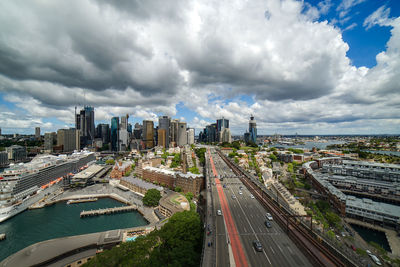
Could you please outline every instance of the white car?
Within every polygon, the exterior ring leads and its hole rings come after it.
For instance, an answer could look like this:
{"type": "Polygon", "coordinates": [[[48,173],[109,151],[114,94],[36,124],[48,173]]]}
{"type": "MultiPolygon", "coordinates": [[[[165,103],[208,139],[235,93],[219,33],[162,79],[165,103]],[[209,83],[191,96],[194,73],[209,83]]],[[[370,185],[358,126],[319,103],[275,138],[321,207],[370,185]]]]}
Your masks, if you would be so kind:
{"type": "Polygon", "coordinates": [[[251,193],[250,198],[254,199],[254,197],[251,193]]]}
{"type": "Polygon", "coordinates": [[[222,214],[221,210],[217,210],[217,215],[221,216],[222,214]]]}
{"type": "Polygon", "coordinates": [[[242,195],[243,194],[242,191],[239,191],[239,194],[242,195]]]}
{"type": "Polygon", "coordinates": [[[271,221],[273,220],[273,218],[270,213],[266,213],[266,218],[271,221]]]}

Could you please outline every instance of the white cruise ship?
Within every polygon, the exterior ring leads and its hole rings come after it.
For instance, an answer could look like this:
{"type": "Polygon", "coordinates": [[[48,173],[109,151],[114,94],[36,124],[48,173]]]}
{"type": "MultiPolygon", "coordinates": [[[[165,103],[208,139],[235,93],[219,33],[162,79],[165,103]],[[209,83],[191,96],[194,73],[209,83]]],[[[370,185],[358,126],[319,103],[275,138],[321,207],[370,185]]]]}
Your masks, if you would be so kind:
{"type": "Polygon", "coordinates": [[[0,174],[0,222],[4,221],[9,218],[23,211],[46,195],[55,191],[60,187],[59,183],[71,173],[77,172],[91,161],[96,160],[93,152],[76,152],[69,156],[65,155],[56,156],[50,155],[39,155],[30,162],[25,164],[21,163],[16,165],[11,165],[0,174]]]}

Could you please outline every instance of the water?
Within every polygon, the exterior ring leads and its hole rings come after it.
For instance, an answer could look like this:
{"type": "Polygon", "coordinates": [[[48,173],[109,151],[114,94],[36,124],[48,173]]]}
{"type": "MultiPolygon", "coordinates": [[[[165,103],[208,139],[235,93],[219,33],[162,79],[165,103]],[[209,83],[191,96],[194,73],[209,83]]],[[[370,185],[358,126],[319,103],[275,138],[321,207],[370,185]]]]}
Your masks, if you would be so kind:
{"type": "Polygon", "coordinates": [[[400,151],[392,151],[376,150],[363,150],[366,152],[378,154],[387,155],[391,155],[400,157],[400,151]]]}
{"type": "Polygon", "coordinates": [[[148,223],[139,212],[132,212],[83,218],[80,218],[80,211],[85,210],[96,209],[122,206],[125,205],[113,199],[106,198],[100,199],[96,202],[91,202],[67,205],[64,201],[42,209],[28,210],[4,222],[0,223],[0,233],[6,233],[7,237],[5,241],[0,241],[0,261],[12,254],[32,244],[45,240],[62,237],[103,231],[147,225],[148,223]]]}
{"type": "Polygon", "coordinates": [[[373,241],[374,242],[378,244],[384,249],[389,252],[391,252],[390,247],[385,234],[384,232],[378,231],[353,224],[351,224],[352,228],[367,242],[373,241]]]}
{"type": "Polygon", "coordinates": [[[332,141],[322,142],[308,141],[310,142],[305,142],[305,144],[303,145],[290,145],[278,144],[274,144],[270,145],[270,147],[274,147],[291,148],[295,148],[311,150],[313,147],[324,150],[328,145],[337,144],[343,144],[346,142],[344,141],[332,141]]]}

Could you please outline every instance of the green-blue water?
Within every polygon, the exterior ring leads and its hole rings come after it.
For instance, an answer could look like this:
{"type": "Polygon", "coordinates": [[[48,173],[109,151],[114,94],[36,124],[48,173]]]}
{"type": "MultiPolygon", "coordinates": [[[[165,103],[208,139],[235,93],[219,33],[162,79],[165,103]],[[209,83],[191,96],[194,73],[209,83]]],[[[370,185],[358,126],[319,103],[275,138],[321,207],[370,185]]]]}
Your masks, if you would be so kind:
{"type": "Polygon", "coordinates": [[[149,223],[137,212],[132,212],[98,216],[85,218],[80,219],[80,211],[85,210],[123,206],[124,204],[112,199],[104,198],[106,199],[100,199],[96,202],[91,202],[67,205],[64,201],[42,209],[28,210],[4,222],[0,223],[0,233],[6,233],[7,237],[5,241],[0,241],[0,261],[12,254],[32,244],[45,240],[67,236],[77,235],[103,231],[147,225],[149,223]]]}
{"type": "Polygon", "coordinates": [[[384,249],[389,252],[391,252],[390,247],[385,234],[384,232],[378,231],[360,226],[359,225],[351,224],[352,228],[367,242],[368,242],[372,241],[378,244],[384,249]]]}

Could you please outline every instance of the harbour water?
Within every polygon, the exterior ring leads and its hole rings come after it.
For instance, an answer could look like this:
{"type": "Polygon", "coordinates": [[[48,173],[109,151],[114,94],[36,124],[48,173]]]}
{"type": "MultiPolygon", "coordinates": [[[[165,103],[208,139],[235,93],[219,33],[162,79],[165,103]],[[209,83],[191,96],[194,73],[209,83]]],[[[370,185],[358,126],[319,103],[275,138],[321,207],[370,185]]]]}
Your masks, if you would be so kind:
{"type": "Polygon", "coordinates": [[[390,247],[385,234],[384,232],[378,231],[360,226],[359,225],[351,224],[352,228],[367,242],[374,242],[378,244],[384,249],[389,252],[391,252],[390,247]]]}
{"type": "Polygon", "coordinates": [[[324,150],[328,145],[337,144],[343,144],[346,142],[342,141],[330,141],[322,142],[314,141],[310,141],[308,142],[303,143],[305,144],[295,145],[277,144],[273,144],[269,146],[272,147],[293,148],[306,149],[311,150],[313,147],[324,150]]]}
{"type": "Polygon", "coordinates": [[[125,205],[115,200],[106,198],[100,199],[96,202],[88,202],[84,203],[67,205],[66,202],[61,202],[45,208],[33,210],[28,210],[0,224],[0,233],[5,233],[7,236],[6,240],[0,242],[0,261],[12,254],[32,244],[42,241],[55,238],[103,231],[147,225],[148,223],[141,214],[135,211],[131,212],[99,216],[84,218],[80,218],[80,211],[85,210],[116,207],[125,205]]]}

